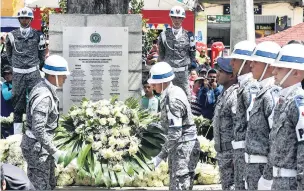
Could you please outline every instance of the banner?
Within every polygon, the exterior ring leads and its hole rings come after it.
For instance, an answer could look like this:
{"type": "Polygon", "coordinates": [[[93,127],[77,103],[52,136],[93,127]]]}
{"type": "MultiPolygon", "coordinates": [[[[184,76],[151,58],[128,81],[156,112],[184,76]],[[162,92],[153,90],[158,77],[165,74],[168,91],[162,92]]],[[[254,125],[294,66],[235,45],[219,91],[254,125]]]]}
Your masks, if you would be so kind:
{"type": "Polygon", "coordinates": [[[205,13],[206,12],[201,11],[200,13],[199,11],[195,17],[195,38],[196,42],[202,42],[206,44],[207,42],[207,17],[205,13]]]}

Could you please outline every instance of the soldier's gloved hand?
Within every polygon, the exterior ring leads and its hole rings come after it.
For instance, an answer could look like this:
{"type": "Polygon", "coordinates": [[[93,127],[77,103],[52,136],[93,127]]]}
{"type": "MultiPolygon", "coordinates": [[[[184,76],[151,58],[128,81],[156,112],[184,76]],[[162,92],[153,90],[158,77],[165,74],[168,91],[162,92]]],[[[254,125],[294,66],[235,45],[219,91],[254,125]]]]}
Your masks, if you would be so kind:
{"type": "Polygon", "coordinates": [[[258,190],[271,190],[271,185],[272,187],[273,180],[267,180],[263,178],[263,177],[262,175],[258,182],[258,190]]]}
{"type": "Polygon", "coordinates": [[[54,157],[56,165],[58,163],[59,159],[63,159],[65,156],[67,152],[59,150],[57,150],[52,156],[54,157]]]}
{"type": "Polygon", "coordinates": [[[153,162],[155,168],[157,168],[161,162],[163,160],[159,157],[157,156],[151,159],[153,160],[150,162],[153,162]]]}

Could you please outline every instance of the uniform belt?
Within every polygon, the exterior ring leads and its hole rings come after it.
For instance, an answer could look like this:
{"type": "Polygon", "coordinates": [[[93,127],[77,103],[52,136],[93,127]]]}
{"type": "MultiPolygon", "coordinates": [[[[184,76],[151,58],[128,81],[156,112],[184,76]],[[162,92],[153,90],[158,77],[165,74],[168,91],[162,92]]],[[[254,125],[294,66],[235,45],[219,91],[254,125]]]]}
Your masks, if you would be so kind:
{"type": "Polygon", "coordinates": [[[293,169],[291,169],[279,168],[274,166],[273,169],[273,177],[296,177],[297,175],[297,171],[293,169]]]}
{"type": "Polygon", "coordinates": [[[246,153],[245,154],[245,162],[248,163],[267,163],[268,161],[267,157],[266,156],[258,155],[250,155],[246,153]]]}
{"type": "Polygon", "coordinates": [[[191,141],[197,139],[197,135],[195,134],[192,134],[188,135],[184,135],[178,140],[179,144],[180,142],[184,142],[191,141]]]}
{"type": "Polygon", "coordinates": [[[232,142],[232,146],[234,150],[239,149],[245,148],[245,141],[232,141],[231,144],[232,142]]]}
{"type": "Polygon", "coordinates": [[[214,146],[216,151],[219,152],[221,152],[233,149],[232,143],[230,142],[226,142],[224,143],[219,144],[215,144],[215,146],[214,146]]]}
{"type": "Polygon", "coordinates": [[[17,73],[23,73],[24,74],[33,72],[40,69],[39,68],[38,66],[33,66],[35,67],[32,67],[28,69],[22,69],[13,67],[13,71],[17,73]]]}
{"type": "Polygon", "coordinates": [[[25,134],[30,138],[35,139],[36,139],[36,138],[30,130],[26,130],[25,134]]]}
{"type": "Polygon", "coordinates": [[[172,68],[174,72],[180,72],[187,71],[188,70],[188,66],[185,66],[183,67],[176,68],[172,67],[172,68]]]}

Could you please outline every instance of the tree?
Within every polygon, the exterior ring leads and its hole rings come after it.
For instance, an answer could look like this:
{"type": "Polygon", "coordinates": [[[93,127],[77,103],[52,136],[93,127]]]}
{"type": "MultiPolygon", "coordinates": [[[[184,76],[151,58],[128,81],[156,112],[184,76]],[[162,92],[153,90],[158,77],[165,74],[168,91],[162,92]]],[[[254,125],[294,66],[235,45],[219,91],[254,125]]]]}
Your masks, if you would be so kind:
{"type": "Polygon", "coordinates": [[[70,14],[76,14],[74,13],[81,14],[128,14],[129,4],[130,0],[67,0],[67,13],[70,14]]]}

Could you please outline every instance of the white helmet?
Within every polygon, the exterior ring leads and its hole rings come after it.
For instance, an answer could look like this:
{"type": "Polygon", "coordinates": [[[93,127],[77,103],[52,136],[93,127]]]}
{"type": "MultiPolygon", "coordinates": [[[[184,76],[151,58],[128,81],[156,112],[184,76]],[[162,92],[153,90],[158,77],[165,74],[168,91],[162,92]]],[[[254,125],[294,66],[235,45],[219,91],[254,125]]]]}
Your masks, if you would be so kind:
{"type": "Polygon", "coordinates": [[[258,80],[259,81],[261,81],[263,78],[266,72],[269,65],[270,64],[274,62],[277,57],[279,52],[281,49],[280,45],[277,44],[277,43],[270,41],[265,41],[260,43],[256,46],[256,47],[252,55],[250,56],[252,57],[251,59],[252,61],[256,61],[266,63],[266,65],[262,74],[258,80]]]}
{"type": "Polygon", "coordinates": [[[283,47],[279,53],[278,57],[277,58],[274,63],[271,64],[272,66],[277,67],[294,69],[299,70],[304,70],[304,45],[300,44],[288,44],[283,47]]]}
{"type": "Polygon", "coordinates": [[[186,14],[184,8],[180,6],[175,6],[171,8],[169,15],[171,17],[180,17],[185,18],[186,16],[186,14]]]}
{"type": "Polygon", "coordinates": [[[239,42],[234,46],[234,47],[233,51],[229,57],[230,58],[246,60],[250,60],[252,59],[251,56],[254,51],[256,44],[254,42],[246,40],[239,42]]]}
{"type": "Polygon", "coordinates": [[[46,74],[53,75],[57,75],[55,76],[62,75],[70,75],[69,69],[68,68],[68,64],[66,60],[62,57],[58,55],[50,55],[45,61],[45,63],[42,69],[42,71],[46,73],[46,74]]]}
{"type": "Polygon", "coordinates": [[[290,75],[294,69],[297,70],[304,70],[304,54],[303,56],[304,49],[304,45],[300,44],[288,44],[284,46],[279,53],[279,54],[274,63],[270,64],[275,67],[285,68],[289,68],[291,69],[280,82],[279,85],[282,85],[290,75]]]}
{"type": "Polygon", "coordinates": [[[33,19],[34,17],[34,15],[32,9],[28,8],[29,7],[25,7],[23,8],[22,8],[18,11],[17,16],[18,18],[23,17],[25,17],[33,19]]]}
{"type": "Polygon", "coordinates": [[[240,59],[244,61],[243,62],[238,72],[237,76],[239,76],[240,75],[243,68],[246,62],[246,60],[250,60],[252,59],[251,56],[254,51],[256,44],[254,42],[246,40],[239,42],[234,46],[234,49],[230,56],[228,58],[236,59],[240,59]]]}
{"type": "Polygon", "coordinates": [[[159,62],[152,66],[152,67],[150,70],[150,76],[148,80],[148,83],[151,84],[159,84],[172,81],[173,80],[175,76],[171,66],[168,63],[164,62],[159,62]]]}
{"type": "Polygon", "coordinates": [[[252,55],[250,56],[252,57],[251,60],[261,62],[270,64],[274,62],[277,57],[279,52],[281,49],[280,45],[277,44],[277,43],[270,41],[265,41],[260,43],[256,46],[256,47],[252,55]]]}

